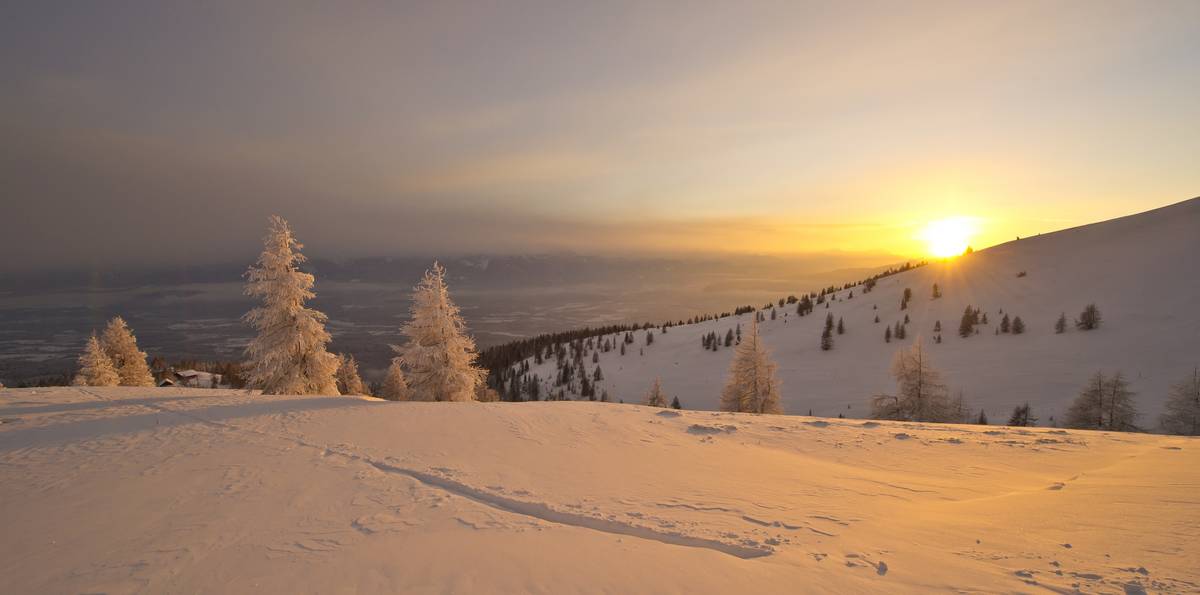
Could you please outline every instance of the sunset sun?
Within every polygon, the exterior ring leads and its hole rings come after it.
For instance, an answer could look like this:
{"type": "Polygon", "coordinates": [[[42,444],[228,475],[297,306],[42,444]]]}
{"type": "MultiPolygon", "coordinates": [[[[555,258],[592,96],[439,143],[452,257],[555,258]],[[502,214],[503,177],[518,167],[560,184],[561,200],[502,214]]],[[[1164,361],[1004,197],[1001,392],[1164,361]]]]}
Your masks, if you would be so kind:
{"type": "Polygon", "coordinates": [[[928,252],[933,256],[940,258],[949,258],[963,253],[967,248],[972,237],[977,231],[977,220],[969,217],[952,217],[933,221],[926,224],[919,236],[926,244],[928,252]]]}

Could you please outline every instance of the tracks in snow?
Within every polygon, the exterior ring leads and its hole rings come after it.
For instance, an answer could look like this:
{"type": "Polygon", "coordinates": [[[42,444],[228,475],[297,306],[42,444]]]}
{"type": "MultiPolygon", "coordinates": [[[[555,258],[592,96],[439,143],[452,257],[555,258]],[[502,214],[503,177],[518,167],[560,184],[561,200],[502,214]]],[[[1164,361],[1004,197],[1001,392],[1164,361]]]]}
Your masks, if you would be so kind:
{"type": "MultiPolygon", "coordinates": [[[[310,442],[298,437],[270,433],[212,420],[191,412],[177,410],[150,403],[138,404],[160,413],[178,415],[197,422],[244,434],[251,434],[272,439],[285,441],[350,460],[363,462],[382,472],[406,476],[428,487],[454,495],[500,511],[529,517],[550,523],[654,541],[670,545],[701,548],[745,559],[764,557],[775,552],[770,546],[741,544],[662,530],[653,527],[630,524],[616,520],[560,510],[544,502],[522,500],[476,487],[430,471],[410,468],[375,460],[359,452],[343,448],[336,449],[310,442]]],[[[80,391],[100,400],[113,401],[96,393],[81,388],[80,391]]]]}

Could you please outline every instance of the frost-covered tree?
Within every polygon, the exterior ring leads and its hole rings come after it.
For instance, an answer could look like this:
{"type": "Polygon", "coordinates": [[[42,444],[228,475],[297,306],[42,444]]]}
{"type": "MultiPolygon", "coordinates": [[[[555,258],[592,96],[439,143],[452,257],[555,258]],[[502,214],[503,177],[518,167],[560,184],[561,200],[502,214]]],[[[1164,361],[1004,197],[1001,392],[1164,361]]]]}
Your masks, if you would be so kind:
{"type": "Polygon", "coordinates": [[[668,403],[661,387],[661,382],[659,378],[656,377],[651,387],[644,400],[644,404],[647,406],[664,408],[668,406],[668,403]]]}
{"type": "Polygon", "coordinates": [[[1166,410],[1160,419],[1164,431],[1174,434],[1194,436],[1200,435],[1200,368],[1194,368],[1191,375],[1171,387],[1169,397],[1165,406],[1166,410]]]}
{"type": "Polygon", "coordinates": [[[671,405],[670,405],[672,409],[681,410],[682,406],[680,401],[677,396],[672,399],[671,405]]]}
{"type": "Polygon", "coordinates": [[[1101,372],[1097,372],[1089,381],[1068,410],[1065,422],[1066,427],[1080,429],[1092,429],[1116,431],[1134,431],[1138,429],[1133,423],[1138,414],[1133,401],[1133,393],[1121,372],[1115,373],[1110,379],[1101,372]]]}
{"type": "Polygon", "coordinates": [[[919,337],[910,348],[898,350],[893,360],[891,371],[898,384],[898,395],[877,395],[871,400],[872,417],[879,419],[938,422],[962,422],[962,415],[950,397],[938,371],[934,369],[928,356],[924,351],[922,342],[919,337]]]}
{"type": "Polygon", "coordinates": [[[1060,316],[1056,322],[1054,327],[1056,334],[1062,334],[1066,331],[1067,323],[1067,319],[1064,312],[1060,314],[1060,316]]]}
{"type": "Polygon", "coordinates": [[[80,370],[73,380],[73,384],[77,386],[115,386],[119,384],[120,378],[111,360],[104,350],[98,339],[94,333],[89,339],[85,349],[78,359],[80,370]]]}
{"type": "Polygon", "coordinates": [[[339,365],[335,375],[338,391],[344,395],[363,395],[367,394],[366,388],[360,376],[357,363],[354,357],[348,354],[344,354],[339,357],[339,365]]]}
{"type": "Polygon", "coordinates": [[[146,387],[154,386],[154,380],[146,360],[147,355],[138,349],[136,339],[123,319],[118,316],[111,319],[100,338],[100,343],[116,371],[119,377],[119,385],[146,387]]]}
{"type": "Polygon", "coordinates": [[[384,399],[394,401],[405,401],[409,400],[410,392],[399,358],[393,358],[392,362],[388,368],[380,388],[378,396],[384,399]]]}
{"type": "Polygon", "coordinates": [[[475,365],[476,357],[474,340],[466,334],[466,326],[459,309],[450,298],[445,279],[445,269],[435,262],[414,290],[410,321],[401,329],[409,341],[402,347],[396,348],[406,369],[413,400],[436,401],[476,401],[477,389],[483,384],[486,373],[475,365]]]}
{"type": "Polygon", "coordinates": [[[338,394],[334,375],[339,365],[338,358],[325,349],[331,338],[325,328],[326,316],[317,310],[305,307],[305,302],[316,296],[313,292],[314,276],[297,268],[306,259],[300,252],[302,245],[296,239],[289,225],[282,217],[272,216],[269,220],[269,228],[264,240],[264,248],[256,264],[248,269],[245,294],[262,299],[262,305],[250,311],[243,319],[259,332],[246,348],[248,358],[247,385],[262,390],[263,394],[338,394]]]}
{"type": "Polygon", "coordinates": [[[780,383],[776,375],[777,367],[761,339],[757,323],[753,323],[750,330],[737,347],[732,361],[727,382],[722,392],[720,406],[722,411],[778,414],[782,412],[780,401],[780,383]]]}

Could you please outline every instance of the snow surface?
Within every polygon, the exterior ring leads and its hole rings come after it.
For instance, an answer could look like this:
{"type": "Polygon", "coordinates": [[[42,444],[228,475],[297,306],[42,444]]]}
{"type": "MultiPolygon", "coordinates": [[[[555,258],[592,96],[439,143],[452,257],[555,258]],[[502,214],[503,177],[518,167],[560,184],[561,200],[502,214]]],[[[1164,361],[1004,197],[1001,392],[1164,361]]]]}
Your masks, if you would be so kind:
{"type": "Polygon", "coordinates": [[[1198,592],[1200,586],[1200,439],[1153,435],[902,423],[667,410],[599,403],[394,403],[359,397],[264,396],[233,390],[67,387],[0,391],[0,590],[7,593],[242,592],[284,593],[425,592],[619,593],[974,592],[1198,592]]]}
{"type": "MultiPolygon", "coordinates": [[[[1132,216],[1019,240],[882,279],[871,293],[839,291],[828,309],[819,304],[810,316],[796,317],[794,305],[786,305],[759,327],[779,367],[784,413],[867,417],[870,396],[896,390],[888,369],[895,352],[922,335],[934,362],[953,392],[961,389],[968,407],[985,410],[993,423],[1004,423],[1015,406],[1028,401],[1044,425],[1051,415],[1060,420],[1072,400],[1095,371],[1124,372],[1136,393],[1142,427],[1154,428],[1171,385],[1188,376],[1200,362],[1200,198],[1132,216]],[[1063,311],[1071,322],[1092,301],[1099,306],[1105,321],[1098,330],[1054,334],[1054,323],[1063,311]],[[967,305],[981,308],[990,318],[978,334],[965,339],[957,335],[960,318],[967,305]],[[844,319],[847,334],[836,336],[833,351],[820,351],[820,336],[827,313],[844,319]],[[1025,321],[1025,335],[993,335],[1002,311],[1025,321]],[[908,314],[907,340],[884,343],[884,331],[908,314]],[[941,320],[943,344],[932,344],[934,322],[941,320]],[[899,308],[904,289],[911,288],[914,296],[906,311],[899,308]],[[939,284],[944,297],[931,299],[933,283],[939,284]]],[[[623,357],[617,350],[599,354],[604,380],[596,385],[613,399],[640,403],[655,377],[661,377],[665,393],[681,398],[685,408],[716,410],[734,349],[703,350],[701,336],[715,330],[720,338],[738,323],[747,331],[752,313],[670,329],[646,346],[644,331],[638,331],[623,357]]],[[[551,359],[529,369],[545,381],[555,378],[555,361],[551,359]]],[[[797,287],[796,296],[818,288],[797,287]]],[[[594,367],[589,356],[584,359],[589,375],[594,367]]]]}

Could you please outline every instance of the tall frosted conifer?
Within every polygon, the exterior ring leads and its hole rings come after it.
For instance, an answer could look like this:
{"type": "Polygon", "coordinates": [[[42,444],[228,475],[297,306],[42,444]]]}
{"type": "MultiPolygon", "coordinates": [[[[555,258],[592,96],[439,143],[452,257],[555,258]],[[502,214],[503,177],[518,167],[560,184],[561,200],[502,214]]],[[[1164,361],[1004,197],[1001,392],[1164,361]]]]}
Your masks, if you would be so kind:
{"type": "Polygon", "coordinates": [[[466,326],[458,307],[451,301],[445,281],[445,269],[436,262],[414,290],[410,321],[401,329],[409,341],[402,347],[396,348],[407,371],[411,399],[426,401],[476,401],[477,389],[483,384],[486,373],[475,365],[476,356],[474,340],[466,334],[466,326]]]}
{"type": "Polygon", "coordinates": [[[94,333],[90,338],[84,351],[78,359],[80,370],[73,380],[73,384],[77,386],[116,386],[119,381],[119,376],[110,359],[103,349],[94,333]]]}
{"type": "Polygon", "coordinates": [[[116,371],[119,377],[119,384],[123,386],[154,387],[154,380],[146,361],[146,354],[138,349],[136,339],[123,319],[119,316],[111,319],[100,338],[100,343],[116,371]]]}
{"type": "Polygon", "coordinates": [[[753,321],[749,331],[735,349],[734,357],[731,364],[727,383],[722,392],[720,406],[722,411],[764,413],[778,414],[782,412],[780,401],[780,383],[776,375],[776,365],[772,360],[759,334],[757,321],[753,321]]]}
{"type": "Polygon", "coordinates": [[[256,264],[248,270],[245,294],[262,299],[262,305],[246,314],[244,320],[259,332],[246,348],[248,359],[247,386],[260,389],[265,394],[338,394],[335,377],[339,359],[325,349],[331,338],[324,325],[328,318],[322,313],[304,306],[306,301],[315,297],[313,275],[300,271],[297,266],[307,259],[299,252],[302,246],[295,238],[288,224],[282,217],[272,216],[269,220],[269,229],[264,241],[264,249],[256,264]]]}

